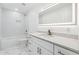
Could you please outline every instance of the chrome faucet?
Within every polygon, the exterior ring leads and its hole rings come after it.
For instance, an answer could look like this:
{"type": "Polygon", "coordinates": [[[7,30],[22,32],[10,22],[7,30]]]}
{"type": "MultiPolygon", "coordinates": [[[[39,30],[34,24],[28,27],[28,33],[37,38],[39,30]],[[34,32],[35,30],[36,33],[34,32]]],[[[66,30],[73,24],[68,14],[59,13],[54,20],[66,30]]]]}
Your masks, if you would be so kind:
{"type": "Polygon", "coordinates": [[[52,35],[51,31],[50,30],[49,28],[48,30],[48,35],[52,35]]]}

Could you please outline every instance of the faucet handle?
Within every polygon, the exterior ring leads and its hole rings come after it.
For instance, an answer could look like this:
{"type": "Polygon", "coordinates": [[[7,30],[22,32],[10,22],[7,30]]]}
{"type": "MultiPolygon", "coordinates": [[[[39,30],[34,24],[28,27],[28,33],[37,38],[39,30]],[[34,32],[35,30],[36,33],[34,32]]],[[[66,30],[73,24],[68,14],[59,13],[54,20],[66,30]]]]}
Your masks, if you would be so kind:
{"type": "Polygon", "coordinates": [[[51,31],[50,30],[49,28],[48,30],[48,35],[52,35],[51,31]]]}

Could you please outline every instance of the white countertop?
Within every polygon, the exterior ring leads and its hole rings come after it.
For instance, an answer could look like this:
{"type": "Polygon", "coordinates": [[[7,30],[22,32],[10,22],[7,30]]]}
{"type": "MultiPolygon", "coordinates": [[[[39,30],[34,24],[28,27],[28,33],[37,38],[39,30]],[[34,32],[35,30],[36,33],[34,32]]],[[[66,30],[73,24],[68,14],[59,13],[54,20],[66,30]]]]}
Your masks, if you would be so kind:
{"type": "Polygon", "coordinates": [[[66,38],[54,35],[50,36],[46,34],[42,33],[44,34],[40,33],[36,33],[38,32],[34,33],[29,33],[32,35],[36,37],[40,38],[44,40],[49,41],[53,43],[58,44],[62,46],[66,47],[72,50],[78,51],[79,53],[79,40],[75,39],[66,38]]]}

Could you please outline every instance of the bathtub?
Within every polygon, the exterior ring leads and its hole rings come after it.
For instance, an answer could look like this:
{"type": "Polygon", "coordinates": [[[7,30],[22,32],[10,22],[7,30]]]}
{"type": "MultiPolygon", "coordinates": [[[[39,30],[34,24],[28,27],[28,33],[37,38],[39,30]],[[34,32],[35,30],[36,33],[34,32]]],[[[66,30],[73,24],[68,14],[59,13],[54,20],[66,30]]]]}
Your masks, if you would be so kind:
{"type": "Polygon", "coordinates": [[[27,39],[26,37],[8,37],[4,38],[1,38],[0,41],[0,50],[2,50],[10,48],[21,44],[25,44],[27,39]]]}

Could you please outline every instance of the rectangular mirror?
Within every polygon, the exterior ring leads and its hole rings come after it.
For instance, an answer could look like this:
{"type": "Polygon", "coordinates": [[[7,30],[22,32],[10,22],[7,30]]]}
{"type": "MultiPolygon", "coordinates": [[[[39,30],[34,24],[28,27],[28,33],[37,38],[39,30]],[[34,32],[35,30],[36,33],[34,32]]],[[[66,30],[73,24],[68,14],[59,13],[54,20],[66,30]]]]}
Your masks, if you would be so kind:
{"type": "Polygon", "coordinates": [[[77,4],[75,3],[58,3],[54,4],[43,10],[39,13],[39,24],[42,25],[76,25],[77,19],[76,20],[77,16],[76,17],[77,9],[77,4]]]}

